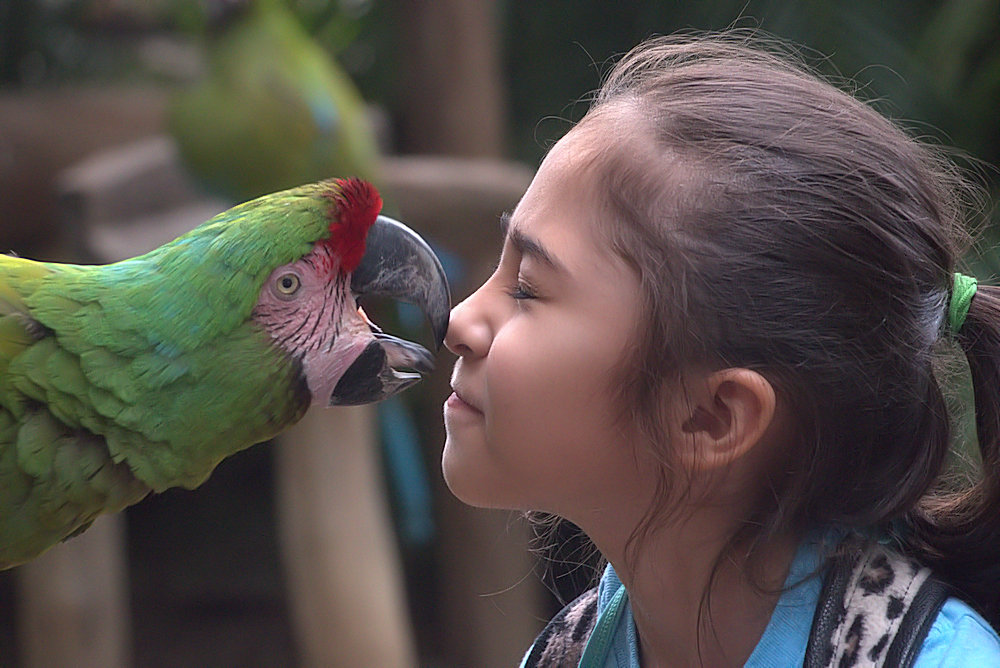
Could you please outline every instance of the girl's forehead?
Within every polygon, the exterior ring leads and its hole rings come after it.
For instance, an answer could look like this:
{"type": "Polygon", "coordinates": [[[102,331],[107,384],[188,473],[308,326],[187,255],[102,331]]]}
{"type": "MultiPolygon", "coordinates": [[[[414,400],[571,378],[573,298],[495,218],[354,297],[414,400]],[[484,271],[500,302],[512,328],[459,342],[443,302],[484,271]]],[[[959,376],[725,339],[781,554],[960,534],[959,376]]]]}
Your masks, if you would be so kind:
{"type": "Polygon", "coordinates": [[[619,172],[640,173],[657,171],[663,167],[664,151],[659,151],[648,120],[636,103],[621,101],[593,109],[553,147],[543,164],[550,161],[559,164],[563,170],[594,185],[607,187],[612,175],[619,172]]]}
{"type": "Polygon", "coordinates": [[[532,182],[515,212],[514,220],[552,208],[561,210],[574,209],[578,214],[581,207],[589,209],[598,201],[593,166],[600,157],[601,150],[586,136],[580,134],[574,129],[553,146],[542,162],[532,182]]]}
{"type": "Polygon", "coordinates": [[[577,126],[561,138],[546,155],[539,168],[540,172],[557,170],[568,175],[586,171],[600,156],[606,149],[599,134],[577,126]]]}
{"type": "Polygon", "coordinates": [[[557,196],[550,190],[559,189],[559,195],[592,205],[597,202],[601,185],[601,175],[605,173],[609,162],[617,160],[624,144],[632,144],[626,139],[615,135],[614,126],[602,118],[592,118],[588,117],[562,137],[550,150],[540,165],[536,179],[539,190],[550,196],[557,196]]]}
{"type": "Polygon", "coordinates": [[[595,262],[606,264],[615,259],[606,256],[610,252],[601,222],[605,218],[607,194],[602,190],[606,186],[599,177],[600,170],[594,169],[605,153],[604,147],[594,143],[588,133],[579,133],[574,129],[552,148],[509,221],[509,233],[519,239],[529,238],[542,244],[560,259],[560,264],[570,269],[571,274],[593,268],[595,262]]]}
{"type": "Polygon", "coordinates": [[[628,123],[627,118],[633,114],[617,105],[614,109],[603,109],[591,111],[575,126],[555,144],[546,159],[554,153],[571,151],[581,164],[588,164],[601,155],[625,144],[630,144],[637,132],[635,123],[628,123]]]}
{"type": "Polygon", "coordinates": [[[521,203],[536,206],[541,199],[579,210],[581,206],[592,212],[594,218],[604,218],[611,199],[609,189],[614,187],[627,174],[643,180],[649,178],[663,166],[656,156],[644,124],[637,121],[634,113],[624,108],[616,108],[591,112],[553,146],[541,164],[534,180],[521,203]]]}
{"type": "Polygon", "coordinates": [[[588,143],[609,149],[632,144],[638,141],[648,140],[650,127],[648,115],[638,100],[623,99],[605,103],[590,110],[564,138],[572,136],[584,137],[588,143]]]}

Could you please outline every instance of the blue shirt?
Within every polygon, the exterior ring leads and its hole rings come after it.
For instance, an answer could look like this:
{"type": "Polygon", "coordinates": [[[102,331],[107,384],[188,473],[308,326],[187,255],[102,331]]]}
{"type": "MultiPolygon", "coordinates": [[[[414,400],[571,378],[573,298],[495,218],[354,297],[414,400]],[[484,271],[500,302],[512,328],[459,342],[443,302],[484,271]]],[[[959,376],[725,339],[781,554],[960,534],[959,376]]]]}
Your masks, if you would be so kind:
{"type": "MultiPolygon", "coordinates": [[[[791,564],[785,587],[762,637],[746,663],[744,668],[768,668],[797,667],[802,665],[822,583],[817,571],[821,557],[818,542],[806,540],[799,548],[791,564]]],[[[949,598],[942,607],[925,640],[913,668],[963,668],[1000,666],[1000,637],[980,615],[959,599],[949,598]]],[[[615,632],[613,642],[605,663],[605,668],[639,668],[637,633],[630,605],[626,605],[615,632]]],[[[622,583],[609,564],[599,583],[598,614],[602,613],[622,583]]]]}

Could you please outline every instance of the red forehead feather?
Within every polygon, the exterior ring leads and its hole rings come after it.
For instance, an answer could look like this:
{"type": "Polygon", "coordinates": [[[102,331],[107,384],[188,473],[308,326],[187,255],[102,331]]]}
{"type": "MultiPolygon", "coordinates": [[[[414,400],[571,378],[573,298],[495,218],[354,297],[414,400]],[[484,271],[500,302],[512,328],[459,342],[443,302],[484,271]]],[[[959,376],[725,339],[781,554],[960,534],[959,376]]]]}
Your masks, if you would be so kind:
{"type": "Polygon", "coordinates": [[[360,262],[365,250],[365,240],[369,229],[374,223],[382,207],[382,200],[376,188],[371,184],[358,178],[334,179],[329,183],[330,187],[325,196],[335,204],[331,213],[330,236],[320,242],[326,246],[340,262],[341,269],[348,273],[352,272],[360,262]]]}

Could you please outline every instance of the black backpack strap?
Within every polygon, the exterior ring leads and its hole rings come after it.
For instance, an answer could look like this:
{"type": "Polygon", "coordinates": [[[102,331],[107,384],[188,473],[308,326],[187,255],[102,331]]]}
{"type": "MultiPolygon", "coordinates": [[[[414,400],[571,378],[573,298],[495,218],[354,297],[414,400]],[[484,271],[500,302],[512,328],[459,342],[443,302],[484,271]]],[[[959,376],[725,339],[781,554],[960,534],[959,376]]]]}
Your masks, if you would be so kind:
{"type": "Polygon", "coordinates": [[[825,579],[811,630],[804,664],[805,668],[848,668],[854,666],[884,666],[908,668],[912,665],[929,630],[949,593],[948,588],[932,577],[928,569],[882,545],[864,542],[859,538],[850,538],[840,547],[841,556],[835,559],[825,579]]]}
{"type": "Polygon", "coordinates": [[[907,611],[885,658],[885,665],[902,668],[912,668],[923,642],[946,600],[951,594],[950,588],[932,576],[925,581],[907,611]]]}
{"type": "Polygon", "coordinates": [[[854,555],[847,555],[833,560],[824,579],[813,620],[807,647],[804,668],[824,668],[832,664],[834,649],[831,641],[836,630],[842,625],[847,613],[845,603],[848,586],[851,582],[855,564],[854,555]]]}
{"type": "Polygon", "coordinates": [[[598,589],[594,588],[585,592],[564,607],[545,627],[535,640],[524,663],[525,668],[576,668],[596,623],[598,604],[598,589]]]}

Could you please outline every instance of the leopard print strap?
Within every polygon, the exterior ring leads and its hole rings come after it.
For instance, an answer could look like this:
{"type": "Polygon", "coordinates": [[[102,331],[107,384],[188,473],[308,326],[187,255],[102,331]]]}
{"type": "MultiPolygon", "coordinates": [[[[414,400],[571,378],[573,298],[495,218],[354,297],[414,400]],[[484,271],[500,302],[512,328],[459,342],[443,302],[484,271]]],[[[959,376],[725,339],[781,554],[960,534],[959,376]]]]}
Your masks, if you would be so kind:
{"type": "Polygon", "coordinates": [[[594,588],[585,592],[567,605],[550,621],[536,639],[528,655],[523,664],[524,668],[574,668],[578,665],[596,622],[598,603],[598,589],[594,588]]]}
{"type": "Polygon", "coordinates": [[[910,666],[919,652],[921,643],[948,594],[947,588],[932,578],[929,570],[918,563],[879,544],[870,545],[854,540],[844,544],[846,556],[836,561],[827,576],[815,615],[804,666],[808,668],[852,668],[858,666],[910,666]]]}
{"type": "MultiPolygon", "coordinates": [[[[909,668],[913,664],[925,636],[949,594],[948,588],[930,576],[929,569],[879,544],[871,545],[856,540],[843,545],[845,557],[835,560],[824,582],[811,631],[804,664],[805,668],[849,668],[863,666],[891,666],[895,668],[909,668]]],[[[523,663],[524,668],[576,668],[596,623],[599,594],[595,588],[586,592],[563,608],[540,633],[523,663]]]]}

